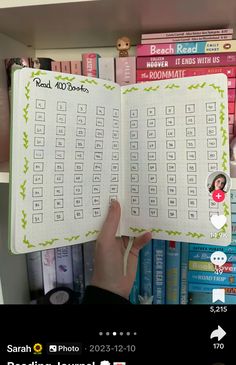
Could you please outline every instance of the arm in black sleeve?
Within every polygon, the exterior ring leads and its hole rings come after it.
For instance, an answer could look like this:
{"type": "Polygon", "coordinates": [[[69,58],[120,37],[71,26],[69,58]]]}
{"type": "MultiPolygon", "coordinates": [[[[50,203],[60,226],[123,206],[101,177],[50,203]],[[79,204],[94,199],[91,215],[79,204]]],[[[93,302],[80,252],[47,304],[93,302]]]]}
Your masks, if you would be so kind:
{"type": "Polygon", "coordinates": [[[104,289],[94,286],[90,285],[86,287],[84,297],[82,301],[82,304],[131,304],[131,302],[125,298],[119,295],[104,289]]]}

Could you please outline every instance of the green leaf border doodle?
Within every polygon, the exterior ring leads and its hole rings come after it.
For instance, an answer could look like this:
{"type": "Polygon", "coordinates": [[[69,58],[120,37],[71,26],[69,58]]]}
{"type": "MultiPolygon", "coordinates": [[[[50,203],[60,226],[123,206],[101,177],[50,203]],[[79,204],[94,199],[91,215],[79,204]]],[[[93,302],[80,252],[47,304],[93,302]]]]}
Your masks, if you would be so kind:
{"type": "Polygon", "coordinates": [[[92,236],[100,232],[99,230],[94,230],[92,231],[88,231],[85,235],[85,237],[87,237],[91,235],[92,236]]]}
{"type": "Polygon", "coordinates": [[[75,77],[64,76],[64,77],[61,75],[57,75],[59,76],[55,76],[55,79],[58,80],[67,81],[71,82],[75,80],[75,77]]]}
{"type": "MultiPolygon", "coordinates": [[[[47,247],[53,245],[57,241],[59,241],[59,238],[53,238],[46,240],[42,242],[34,243],[30,242],[25,233],[24,235],[22,241],[25,246],[29,249],[39,246],[47,247]]],[[[23,131],[23,145],[25,152],[28,150],[29,144],[29,137],[27,129],[23,131]]],[[[27,215],[26,211],[22,208],[21,215],[21,225],[23,230],[26,230],[27,226],[27,215]]],[[[27,124],[29,117],[28,115],[29,111],[29,103],[27,102],[24,107],[22,115],[25,122],[27,128],[30,128],[27,124]]],[[[20,186],[20,190],[19,194],[24,201],[26,197],[26,189],[27,181],[26,178],[20,186]]],[[[26,155],[22,158],[24,158],[23,169],[23,173],[27,174],[29,167],[29,161],[26,155]]],[[[72,82],[76,77],[71,77],[65,76],[59,75],[54,79],[59,80],[72,82]]],[[[47,72],[39,70],[31,73],[30,76],[31,79],[37,76],[43,75],[43,76],[47,75],[47,72]]],[[[25,89],[25,97],[27,101],[30,99],[30,82],[27,82],[25,89]]],[[[65,241],[70,242],[78,240],[80,238],[80,234],[75,236],[67,237],[64,238],[65,241]]],[[[86,79],[81,81],[81,83],[86,83],[96,85],[98,85],[97,81],[92,79],[86,79]]],[[[100,231],[95,230],[91,231],[88,231],[85,236],[87,237],[91,235],[92,236],[98,233],[100,231]]],[[[112,90],[115,88],[106,84],[104,85],[108,90],[112,90]]]]}
{"type": "Polygon", "coordinates": [[[21,217],[22,227],[24,229],[26,229],[27,223],[27,215],[23,209],[22,212],[22,219],[21,217]]]}
{"type": "Polygon", "coordinates": [[[65,238],[64,239],[64,240],[69,242],[78,240],[80,237],[80,235],[76,235],[78,236],[73,236],[65,238]]]}

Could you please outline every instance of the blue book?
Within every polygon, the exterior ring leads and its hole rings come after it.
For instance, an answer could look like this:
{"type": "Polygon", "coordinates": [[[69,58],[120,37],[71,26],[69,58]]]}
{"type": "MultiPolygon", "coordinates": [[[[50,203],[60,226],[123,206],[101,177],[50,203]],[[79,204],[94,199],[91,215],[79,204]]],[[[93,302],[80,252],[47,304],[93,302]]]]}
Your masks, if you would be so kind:
{"type": "Polygon", "coordinates": [[[217,274],[213,272],[199,271],[189,271],[188,276],[188,281],[194,283],[202,283],[215,285],[234,286],[236,285],[236,274],[229,274],[227,273],[217,274]]]}
{"type": "MultiPolygon", "coordinates": [[[[199,283],[189,283],[189,293],[192,292],[202,292],[211,293],[214,288],[216,288],[217,287],[215,285],[199,283]]],[[[225,289],[226,293],[232,295],[236,295],[236,285],[233,287],[225,286],[224,284],[223,288],[225,289]]],[[[217,286],[218,289],[220,287],[218,286],[217,286]]]]}
{"type": "Polygon", "coordinates": [[[224,305],[232,304],[236,304],[236,295],[225,295],[225,302],[223,303],[220,301],[212,303],[212,293],[207,293],[193,292],[189,294],[189,303],[192,304],[215,304],[213,305],[222,304],[226,304],[224,305]]]}
{"type": "MultiPolygon", "coordinates": [[[[189,260],[198,261],[210,261],[210,258],[213,252],[206,252],[193,251],[189,252],[189,260]]],[[[236,253],[227,253],[227,262],[236,262],[236,253]]],[[[218,250],[221,251],[221,250],[222,249],[218,250]]]]}
{"type": "Polygon", "coordinates": [[[131,303],[136,304],[140,304],[139,300],[140,288],[140,255],[139,255],[137,267],[136,275],[133,286],[131,290],[129,298],[131,303]]]}
{"type": "Polygon", "coordinates": [[[162,240],[153,239],[153,304],[165,304],[165,289],[166,284],[165,280],[166,260],[166,256],[165,251],[166,241],[162,240]]]}
{"type": "Polygon", "coordinates": [[[179,304],[180,302],[180,268],[181,246],[181,242],[169,241],[167,241],[166,248],[166,304],[179,304]]]}
{"type": "Polygon", "coordinates": [[[189,248],[189,244],[184,242],[182,242],[181,245],[181,250],[180,273],[180,304],[188,304],[188,268],[189,248]]]}
{"type": "Polygon", "coordinates": [[[143,298],[147,298],[152,296],[152,240],[151,240],[141,249],[140,254],[140,294],[143,298]]]}
{"type": "Polygon", "coordinates": [[[228,253],[236,253],[236,246],[231,244],[228,246],[221,246],[202,244],[191,244],[190,242],[189,247],[189,251],[207,252],[211,252],[212,253],[216,251],[221,251],[227,254],[228,253]]]}

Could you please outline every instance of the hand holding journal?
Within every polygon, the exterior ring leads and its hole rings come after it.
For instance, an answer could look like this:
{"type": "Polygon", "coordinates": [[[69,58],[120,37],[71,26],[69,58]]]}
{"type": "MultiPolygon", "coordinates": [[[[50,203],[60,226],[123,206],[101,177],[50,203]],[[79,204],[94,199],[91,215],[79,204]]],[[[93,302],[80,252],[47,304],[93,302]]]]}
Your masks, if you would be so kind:
{"type": "Polygon", "coordinates": [[[230,194],[226,193],[224,203],[216,203],[207,189],[206,182],[209,174],[219,170],[229,175],[229,153],[227,97],[227,77],[222,74],[158,81],[122,86],[105,80],[55,72],[24,68],[14,72],[12,112],[11,153],[11,185],[9,238],[11,252],[24,253],[91,241],[97,237],[107,213],[109,202],[113,199],[119,200],[121,207],[121,220],[117,235],[136,236],[147,230],[152,231],[153,238],[159,239],[225,245],[231,243],[230,194]],[[227,222],[219,231],[210,224],[212,214],[227,216],[227,222]]]}

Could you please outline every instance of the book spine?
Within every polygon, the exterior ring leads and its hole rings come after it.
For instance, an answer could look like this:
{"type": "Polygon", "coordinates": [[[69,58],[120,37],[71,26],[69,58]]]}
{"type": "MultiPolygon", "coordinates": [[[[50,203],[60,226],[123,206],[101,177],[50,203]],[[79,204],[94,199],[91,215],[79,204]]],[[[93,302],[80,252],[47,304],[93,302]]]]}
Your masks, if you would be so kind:
{"type": "Polygon", "coordinates": [[[167,38],[174,37],[201,36],[216,35],[229,34],[233,34],[233,28],[223,28],[221,29],[199,30],[195,31],[190,31],[174,32],[156,33],[142,34],[141,37],[142,39],[151,38],[167,38]]]}
{"type": "MultiPolygon", "coordinates": [[[[215,267],[211,262],[205,261],[199,261],[189,260],[189,270],[202,271],[216,272],[215,271],[215,267]]],[[[231,260],[231,262],[228,262],[228,258],[227,257],[227,262],[223,265],[220,268],[223,273],[229,273],[236,272],[236,264],[233,264],[231,260]]]]}
{"type": "Polygon", "coordinates": [[[229,124],[234,124],[234,114],[229,114],[228,116],[229,124]]]}
{"type": "Polygon", "coordinates": [[[179,304],[180,302],[180,289],[179,291],[180,285],[180,261],[181,243],[179,242],[171,241],[167,241],[166,250],[166,304],[179,304]]]}
{"type": "Polygon", "coordinates": [[[132,304],[140,304],[139,298],[140,290],[140,270],[141,272],[140,265],[140,254],[138,260],[138,261],[136,274],[133,286],[130,293],[129,299],[132,304]]]}
{"type": "Polygon", "coordinates": [[[211,74],[223,73],[229,78],[236,78],[236,67],[199,67],[197,68],[186,68],[164,69],[138,69],[136,72],[136,78],[137,82],[141,82],[155,80],[162,80],[166,79],[186,77],[211,74]]]}
{"type": "Polygon", "coordinates": [[[180,304],[188,304],[188,262],[189,250],[188,243],[181,243],[181,255],[180,268],[181,272],[180,283],[180,304]]]}
{"type": "Polygon", "coordinates": [[[85,290],[84,283],[84,276],[83,257],[82,245],[78,244],[72,246],[72,260],[73,280],[73,284],[74,290],[76,294],[77,302],[80,303],[84,295],[84,288],[85,290]]]}
{"type": "Polygon", "coordinates": [[[112,57],[103,57],[99,58],[99,78],[106,80],[113,81],[114,83],[115,79],[115,65],[114,58],[112,57]]]}
{"type": "Polygon", "coordinates": [[[116,67],[116,82],[121,86],[129,84],[132,84],[136,83],[136,57],[118,57],[115,59],[116,67]]]}
{"type": "Polygon", "coordinates": [[[61,62],[59,61],[52,61],[51,66],[51,70],[57,72],[61,72],[61,62]]]}
{"type": "Polygon", "coordinates": [[[83,249],[84,267],[84,283],[85,287],[89,285],[90,285],[94,267],[94,263],[95,245],[95,241],[92,241],[82,244],[83,249]]]}
{"type": "Polygon", "coordinates": [[[48,249],[50,250],[45,250],[41,252],[42,256],[42,262],[43,276],[44,290],[44,294],[45,294],[56,287],[56,274],[55,257],[55,253],[54,249],[48,249]]]}
{"type": "Polygon", "coordinates": [[[196,54],[220,53],[229,52],[236,52],[236,40],[229,40],[227,41],[220,41],[198,42],[184,42],[170,43],[143,45],[137,45],[136,52],[137,56],[175,55],[196,54]]]}
{"type": "Polygon", "coordinates": [[[223,247],[225,246],[220,246],[203,244],[202,245],[196,244],[189,244],[189,250],[190,252],[193,251],[199,252],[212,253],[216,251],[221,251],[227,254],[228,253],[236,253],[236,246],[231,243],[229,246],[223,247]]]}
{"type": "Polygon", "coordinates": [[[228,274],[224,273],[220,274],[212,273],[204,271],[198,272],[200,271],[192,271],[190,270],[188,274],[188,281],[192,283],[201,283],[219,285],[233,286],[235,285],[236,275],[234,274],[228,274]]]}
{"type": "Polygon", "coordinates": [[[62,286],[67,287],[71,289],[73,289],[73,280],[72,265],[72,261],[71,246],[67,246],[63,247],[60,247],[55,249],[56,273],[56,286],[58,287],[62,286]]]}
{"type": "Polygon", "coordinates": [[[99,77],[98,60],[100,56],[98,54],[94,53],[86,53],[82,54],[82,73],[84,76],[95,77],[99,77]]]}
{"type": "Polygon", "coordinates": [[[41,253],[42,252],[38,251],[36,252],[32,252],[28,254],[26,254],[27,270],[28,276],[28,280],[30,292],[30,296],[31,300],[33,300],[37,299],[43,295],[44,293],[43,287],[44,287],[43,283],[43,279],[42,260],[41,253]]]}
{"type": "Polygon", "coordinates": [[[140,253],[141,277],[140,280],[140,292],[141,296],[146,298],[152,296],[152,239],[150,242],[143,247],[140,253]]]}
{"type": "Polygon", "coordinates": [[[228,88],[231,89],[235,89],[236,87],[236,79],[235,78],[232,78],[228,79],[228,88]]]}
{"type": "Polygon", "coordinates": [[[153,304],[165,304],[165,289],[166,284],[165,279],[165,268],[166,254],[165,256],[166,248],[166,241],[162,240],[153,239],[153,304]]]}
{"type": "Polygon", "coordinates": [[[231,102],[235,102],[235,88],[233,89],[229,89],[228,92],[228,101],[231,102]]]}
{"type": "MultiPolygon", "coordinates": [[[[196,261],[210,261],[210,259],[212,252],[204,252],[193,251],[189,252],[189,260],[196,261]]],[[[236,254],[230,253],[228,254],[227,255],[227,261],[230,262],[236,262],[236,254]]],[[[222,251],[222,248],[219,250],[222,251]]]]}
{"type": "MultiPolygon", "coordinates": [[[[189,303],[192,304],[212,304],[212,293],[206,293],[194,292],[190,292],[189,295],[189,303]]],[[[229,295],[225,295],[225,298],[224,305],[236,304],[236,296],[229,295]]]]}
{"type": "Polygon", "coordinates": [[[61,72],[66,73],[71,73],[71,68],[70,61],[61,61],[61,72]]]}
{"type": "Polygon", "coordinates": [[[71,73],[73,74],[82,75],[82,61],[70,61],[71,73]]]}
{"type": "Polygon", "coordinates": [[[167,43],[186,42],[203,41],[222,40],[231,40],[233,37],[232,33],[227,35],[222,35],[202,36],[182,37],[158,38],[149,38],[141,39],[141,44],[148,44],[167,43]]]}
{"type": "Polygon", "coordinates": [[[236,66],[236,51],[231,53],[219,53],[203,55],[197,55],[175,56],[149,57],[137,57],[137,69],[165,68],[176,68],[199,67],[208,67],[231,66],[236,66]]]}
{"type": "Polygon", "coordinates": [[[228,102],[228,111],[230,114],[234,114],[235,108],[235,103],[233,102],[228,102]]]}
{"type": "MultiPolygon", "coordinates": [[[[137,75],[136,78],[137,82],[141,82],[154,81],[156,80],[178,78],[189,77],[191,72],[183,73],[181,70],[179,73],[177,68],[174,72],[169,73],[162,72],[165,70],[158,70],[161,72],[158,72],[158,76],[157,75],[157,73],[153,74],[152,73],[148,74],[147,73],[146,71],[150,71],[152,70],[143,70],[142,74],[138,72],[141,70],[137,70],[136,75],[137,75]],[[155,80],[156,75],[158,77],[155,80]],[[151,76],[151,78],[148,77],[151,76]]],[[[228,86],[228,90],[234,90],[235,88],[235,79],[233,78],[228,78],[227,81],[228,86]]],[[[206,74],[204,73],[199,72],[199,75],[198,73],[194,73],[196,74],[191,76],[194,76],[200,75],[202,74],[206,74]]],[[[214,73],[218,73],[220,72],[216,72],[214,73]]]]}
{"type": "MultiPolygon", "coordinates": [[[[192,292],[199,292],[212,293],[212,290],[215,289],[215,285],[198,283],[189,283],[189,293],[192,292]]],[[[230,287],[222,286],[222,290],[223,288],[225,289],[225,293],[228,294],[232,295],[236,295],[236,287],[230,287]]]]}

